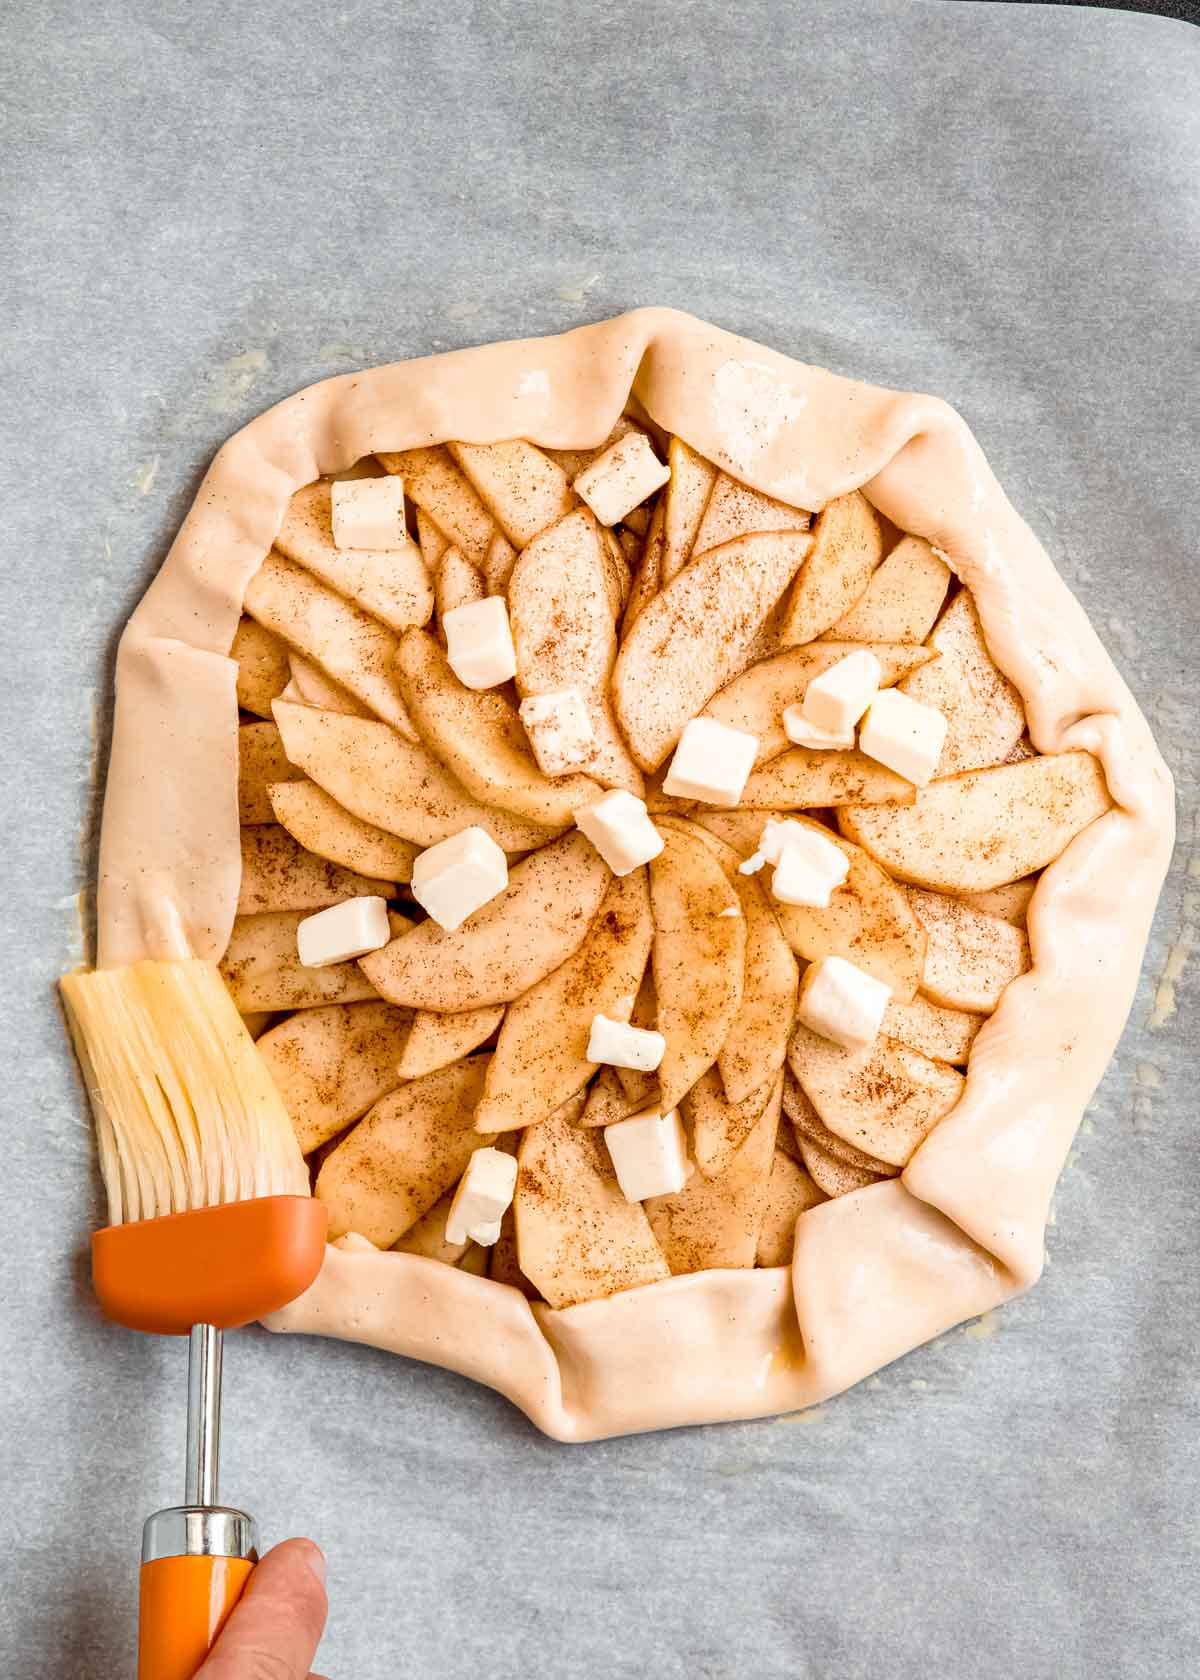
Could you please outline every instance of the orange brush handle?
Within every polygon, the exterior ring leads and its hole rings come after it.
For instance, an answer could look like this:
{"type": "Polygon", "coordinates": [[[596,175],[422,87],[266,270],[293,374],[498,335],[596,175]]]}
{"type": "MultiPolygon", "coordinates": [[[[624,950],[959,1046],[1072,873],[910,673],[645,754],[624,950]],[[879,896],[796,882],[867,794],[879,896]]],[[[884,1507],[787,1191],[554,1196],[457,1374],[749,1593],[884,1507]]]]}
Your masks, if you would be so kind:
{"type": "Polygon", "coordinates": [[[142,1565],[140,1590],[138,1680],[192,1680],[244,1590],[254,1566],[248,1559],[205,1556],[178,1556],[159,1559],[142,1565]]]}

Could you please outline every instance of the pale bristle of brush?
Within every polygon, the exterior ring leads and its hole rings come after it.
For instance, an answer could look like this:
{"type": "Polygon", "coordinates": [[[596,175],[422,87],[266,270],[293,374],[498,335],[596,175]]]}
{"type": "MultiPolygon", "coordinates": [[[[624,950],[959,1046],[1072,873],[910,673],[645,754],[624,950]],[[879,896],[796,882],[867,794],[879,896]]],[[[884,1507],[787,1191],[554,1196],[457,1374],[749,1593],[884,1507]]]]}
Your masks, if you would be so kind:
{"type": "Polygon", "coordinates": [[[190,958],[182,961],[145,961],[123,967],[70,974],[60,982],[68,1018],[93,1110],[111,1226],[278,1194],[309,1195],[308,1175],[286,1109],[216,967],[190,958]]]}

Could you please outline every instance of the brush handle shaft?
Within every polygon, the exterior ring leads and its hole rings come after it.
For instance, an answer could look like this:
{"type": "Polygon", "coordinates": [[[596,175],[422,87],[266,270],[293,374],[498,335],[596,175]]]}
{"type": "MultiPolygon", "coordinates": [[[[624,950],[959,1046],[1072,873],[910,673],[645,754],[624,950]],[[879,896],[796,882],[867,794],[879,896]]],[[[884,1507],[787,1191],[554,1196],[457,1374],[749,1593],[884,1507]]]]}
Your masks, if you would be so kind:
{"type": "Polygon", "coordinates": [[[250,1560],[209,1556],[179,1556],[147,1563],[142,1566],[139,1624],[138,1680],[191,1680],[201,1666],[248,1581],[254,1563],[250,1560]]]}
{"type": "Polygon", "coordinates": [[[185,1503],[190,1506],[215,1506],[218,1502],[222,1359],[223,1355],[223,1332],[209,1324],[198,1324],[191,1329],[189,1344],[187,1447],[185,1503]]]}

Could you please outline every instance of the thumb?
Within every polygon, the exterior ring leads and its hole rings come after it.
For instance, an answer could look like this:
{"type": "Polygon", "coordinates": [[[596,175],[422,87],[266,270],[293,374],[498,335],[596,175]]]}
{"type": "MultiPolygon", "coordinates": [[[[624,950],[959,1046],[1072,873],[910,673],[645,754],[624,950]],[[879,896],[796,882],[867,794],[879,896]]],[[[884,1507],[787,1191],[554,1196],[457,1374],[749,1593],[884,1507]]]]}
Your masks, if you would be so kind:
{"type": "Polygon", "coordinates": [[[194,1680],[307,1680],[327,1616],[324,1555],[310,1540],[290,1539],[271,1549],[254,1569],[243,1597],[229,1618],[209,1656],[194,1680]]]}

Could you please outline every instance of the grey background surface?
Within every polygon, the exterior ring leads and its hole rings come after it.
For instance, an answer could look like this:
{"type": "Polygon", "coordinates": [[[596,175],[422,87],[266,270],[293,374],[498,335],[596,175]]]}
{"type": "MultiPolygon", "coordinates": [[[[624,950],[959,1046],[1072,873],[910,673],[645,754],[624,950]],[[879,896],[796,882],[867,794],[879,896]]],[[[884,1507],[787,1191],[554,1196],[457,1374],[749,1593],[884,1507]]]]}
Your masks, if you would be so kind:
{"type": "Polygon", "coordinates": [[[1196,833],[1196,277],[1200,248],[1200,33],[1167,19],[1055,7],[710,0],[376,5],[24,2],[5,7],[0,72],[4,109],[2,503],[4,1114],[0,1467],[0,1673],[105,1680],[132,1672],[135,1549],[142,1516],[181,1493],[183,1349],[101,1323],[86,1288],[85,1234],[101,1217],[89,1130],[53,1003],[53,980],[77,955],[76,912],[116,631],[158,563],[215,446],[267,403],[331,372],[489,338],[557,330],[644,302],[674,304],[837,371],[944,394],[967,415],[1007,489],[1085,602],[1150,717],[1180,783],[1182,838],[1130,1026],[1062,1178],[1044,1282],[993,1320],[951,1333],[810,1416],[568,1448],[546,1442],[500,1399],[451,1376],[355,1347],[245,1332],[229,1348],[224,1492],[257,1512],[269,1538],[309,1531],[331,1558],[332,1617],[318,1667],[342,1680],[453,1676],[821,1678],[1173,1676],[1193,1671],[1198,1527],[1195,979],[1200,867],[1196,833]]]}

